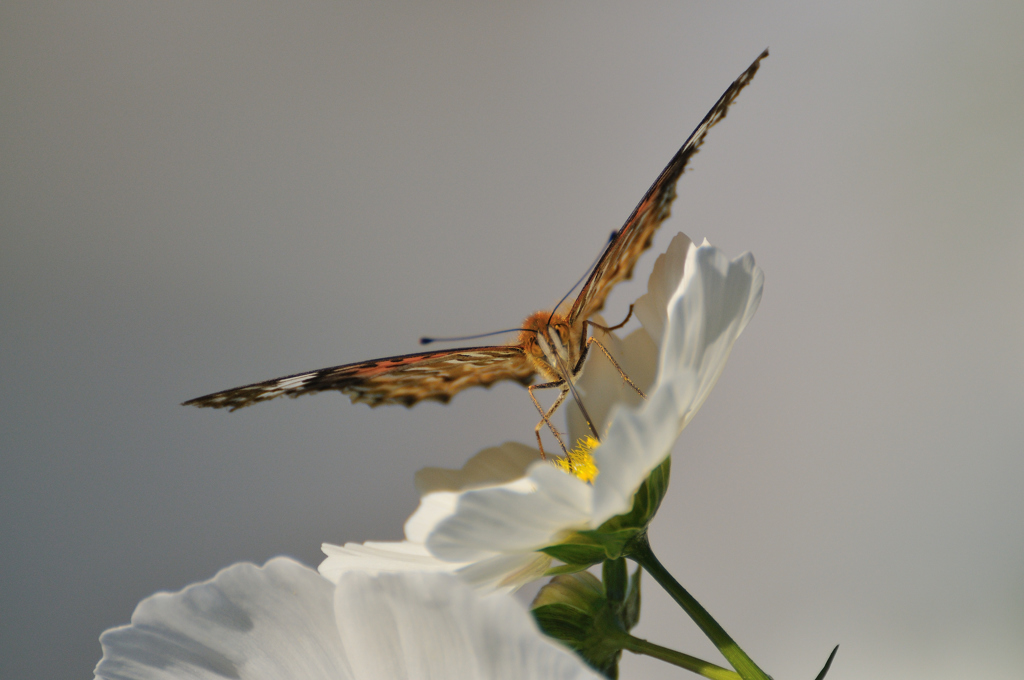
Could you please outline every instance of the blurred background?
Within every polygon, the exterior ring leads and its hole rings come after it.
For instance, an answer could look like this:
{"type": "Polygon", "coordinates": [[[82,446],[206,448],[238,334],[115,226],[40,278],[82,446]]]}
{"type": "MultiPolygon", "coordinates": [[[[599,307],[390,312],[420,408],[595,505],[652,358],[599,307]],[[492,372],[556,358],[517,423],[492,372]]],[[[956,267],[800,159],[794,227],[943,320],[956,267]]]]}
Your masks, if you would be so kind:
{"type": "MultiPolygon", "coordinates": [[[[564,295],[723,90],[768,45],[772,54],[681,180],[673,212],[631,281],[616,288],[606,317],[617,320],[643,290],[654,259],[677,231],[711,241],[733,256],[750,249],[767,275],[763,301],[711,398],[677,444],[671,491],[651,531],[661,560],[776,680],[814,678],[835,643],[842,644],[829,678],[1020,678],[1024,655],[1024,363],[1024,3],[1006,2],[570,2],[482,7],[475,3],[57,2],[34,0],[0,7],[0,677],[88,677],[100,656],[99,633],[127,621],[140,598],[208,578],[230,563],[288,554],[316,566],[321,542],[397,539],[416,502],[412,473],[421,466],[459,466],[476,451],[509,439],[530,443],[537,413],[518,384],[465,392],[451,404],[370,409],[333,393],[273,402],[232,414],[177,405],[200,394],[303,370],[419,350],[418,336],[483,332],[511,326],[564,295]]],[[[684,614],[649,580],[639,636],[716,661],[720,658],[684,614]]],[[[678,678],[683,671],[627,655],[622,677],[678,678]]]]}

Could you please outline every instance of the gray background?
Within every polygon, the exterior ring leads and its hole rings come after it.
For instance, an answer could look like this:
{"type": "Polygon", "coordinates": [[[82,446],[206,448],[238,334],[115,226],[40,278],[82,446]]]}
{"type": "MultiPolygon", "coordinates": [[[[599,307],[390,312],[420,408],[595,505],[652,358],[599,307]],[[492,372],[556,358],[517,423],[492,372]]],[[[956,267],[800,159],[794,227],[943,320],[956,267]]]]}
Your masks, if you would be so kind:
{"type": "MultiPolygon", "coordinates": [[[[464,394],[452,404],[371,410],[331,394],[266,404],[233,414],[182,408],[177,402],[211,391],[301,370],[417,350],[420,335],[503,329],[560,298],[721,92],[766,45],[773,54],[682,180],[673,218],[657,236],[657,251],[680,229],[736,255],[749,248],[767,274],[763,303],[710,400],[677,445],[671,492],[651,532],[662,559],[763,667],[779,680],[813,678],[834,643],[843,643],[830,678],[1020,678],[1024,654],[1024,358],[1024,269],[1024,3],[1008,2],[571,2],[482,8],[476,3],[423,4],[35,2],[0,5],[0,426],[2,542],[0,677],[87,677],[100,654],[99,632],[127,621],[138,599],[204,579],[235,561],[291,554],[315,566],[321,541],[396,539],[416,500],[411,474],[424,464],[457,466],[479,449],[509,439],[530,442],[536,415],[523,389],[511,384],[464,394]]],[[[688,619],[650,582],[639,635],[718,660],[688,619]]],[[[633,282],[616,289],[608,316],[616,319],[640,292],[655,257],[646,255],[633,282]]],[[[630,656],[623,677],[678,678],[682,671],[630,656]]]]}

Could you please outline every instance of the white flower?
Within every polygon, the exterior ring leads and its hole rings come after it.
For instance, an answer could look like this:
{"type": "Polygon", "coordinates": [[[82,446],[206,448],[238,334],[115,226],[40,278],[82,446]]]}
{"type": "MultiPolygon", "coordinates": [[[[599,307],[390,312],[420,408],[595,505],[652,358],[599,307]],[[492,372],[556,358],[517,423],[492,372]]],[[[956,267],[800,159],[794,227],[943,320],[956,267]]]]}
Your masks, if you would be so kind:
{"type": "Polygon", "coordinates": [[[540,633],[529,614],[509,596],[496,593],[484,598],[451,575],[422,573],[371,575],[352,571],[335,586],[314,571],[287,558],[275,558],[262,567],[239,563],[220,572],[215,578],[174,594],[160,593],[140,602],[129,626],[107,630],[101,637],[104,654],[94,673],[105,680],[165,680],[187,678],[199,680],[342,680],[417,679],[470,680],[534,678],[560,680],[599,678],[581,660],[540,633]]]}
{"type": "MultiPolygon", "coordinates": [[[[517,586],[541,575],[551,560],[538,550],[558,544],[574,532],[595,529],[610,518],[630,511],[638,487],[670,454],[676,439],[704,402],[721,373],[733,345],[759,305],[764,277],[749,253],[732,261],[706,242],[698,248],[681,233],[657,261],[648,284],[648,292],[634,304],[643,327],[621,341],[604,333],[598,336],[624,369],[649,394],[646,403],[631,391],[600,351],[593,347],[578,388],[601,436],[601,445],[592,453],[599,474],[589,485],[541,460],[536,449],[511,443],[481,452],[460,471],[422,470],[417,480],[422,496],[420,506],[405,526],[406,542],[323,547],[328,557],[320,566],[321,573],[333,580],[352,569],[390,571],[414,568],[456,572],[474,585],[517,586]]],[[[583,420],[573,404],[568,415],[572,441],[586,433],[583,420]]]]}

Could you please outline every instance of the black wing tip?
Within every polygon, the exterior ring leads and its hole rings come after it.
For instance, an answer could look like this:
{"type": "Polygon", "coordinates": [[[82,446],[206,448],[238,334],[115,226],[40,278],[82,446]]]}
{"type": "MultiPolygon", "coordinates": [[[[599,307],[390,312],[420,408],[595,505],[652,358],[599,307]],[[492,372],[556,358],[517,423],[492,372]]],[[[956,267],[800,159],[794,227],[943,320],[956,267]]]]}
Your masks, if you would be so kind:
{"type": "Polygon", "coordinates": [[[740,78],[749,81],[760,67],[761,61],[769,56],[769,49],[767,46],[751,64],[740,78]]]}
{"type": "Polygon", "coordinates": [[[181,406],[194,406],[198,408],[226,409],[231,412],[270,399],[275,398],[281,394],[268,397],[257,395],[253,396],[244,392],[245,388],[233,388],[235,389],[208,394],[182,402],[181,406]]]}
{"type": "MultiPolygon", "coordinates": [[[[731,85],[715,107],[724,104],[726,108],[733,103],[740,91],[746,87],[753,79],[761,65],[761,61],[769,56],[769,48],[766,47],[752,63],[748,67],[731,85]]],[[[725,111],[723,110],[721,118],[725,118],[725,111]]]]}
{"type": "Polygon", "coordinates": [[[228,408],[231,412],[248,405],[250,403],[236,404],[229,400],[219,399],[212,399],[219,394],[212,394],[192,399],[181,403],[180,406],[193,406],[199,408],[212,408],[217,409],[228,408]]]}
{"type": "Polygon", "coordinates": [[[709,113],[705,120],[720,110],[721,114],[720,119],[725,117],[726,109],[734,102],[740,91],[746,87],[753,79],[760,67],[761,61],[769,56],[769,48],[766,47],[752,63],[747,68],[729,87],[709,113]]]}
{"type": "Polygon", "coordinates": [[[679,150],[676,155],[663,172],[663,177],[667,176],[671,168],[682,159],[682,163],[678,169],[678,175],[682,175],[685,170],[689,157],[696,154],[702,145],[707,132],[718,123],[726,118],[729,108],[734,104],[740,93],[744,89],[750,84],[759,70],[761,61],[769,56],[769,49],[765,48],[762,52],[747,68],[740,76],[733,81],[679,150]]]}

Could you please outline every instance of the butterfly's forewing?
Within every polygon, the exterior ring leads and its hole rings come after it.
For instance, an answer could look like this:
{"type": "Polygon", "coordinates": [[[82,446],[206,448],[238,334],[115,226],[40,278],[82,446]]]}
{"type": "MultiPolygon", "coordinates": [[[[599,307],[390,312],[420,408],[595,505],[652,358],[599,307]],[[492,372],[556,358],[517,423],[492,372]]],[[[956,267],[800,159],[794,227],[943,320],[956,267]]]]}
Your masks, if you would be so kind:
{"type": "Polygon", "coordinates": [[[284,395],[292,397],[328,390],[338,390],[348,395],[353,403],[362,402],[374,406],[385,404],[399,404],[410,406],[423,400],[449,401],[454,394],[469,387],[490,385],[501,380],[514,380],[529,385],[533,380],[535,372],[520,348],[515,346],[489,346],[438,351],[385,358],[333,367],[287,376],[224,391],[189,400],[183,404],[203,407],[237,409],[284,395]]]}
{"type": "Polygon", "coordinates": [[[664,169],[607,247],[573,305],[568,317],[570,324],[585,320],[602,309],[608,295],[615,284],[630,277],[640,254],[650,246],[654,233],[663,221],[669,217],[671,204],[676,195],[675,187],[689,160],[699,149],[709,129],[726,116],[727,110],[743,88],[752,80],[759,67],[761,60],[768,56],[767,48],[724,93],[664,169]]]}

